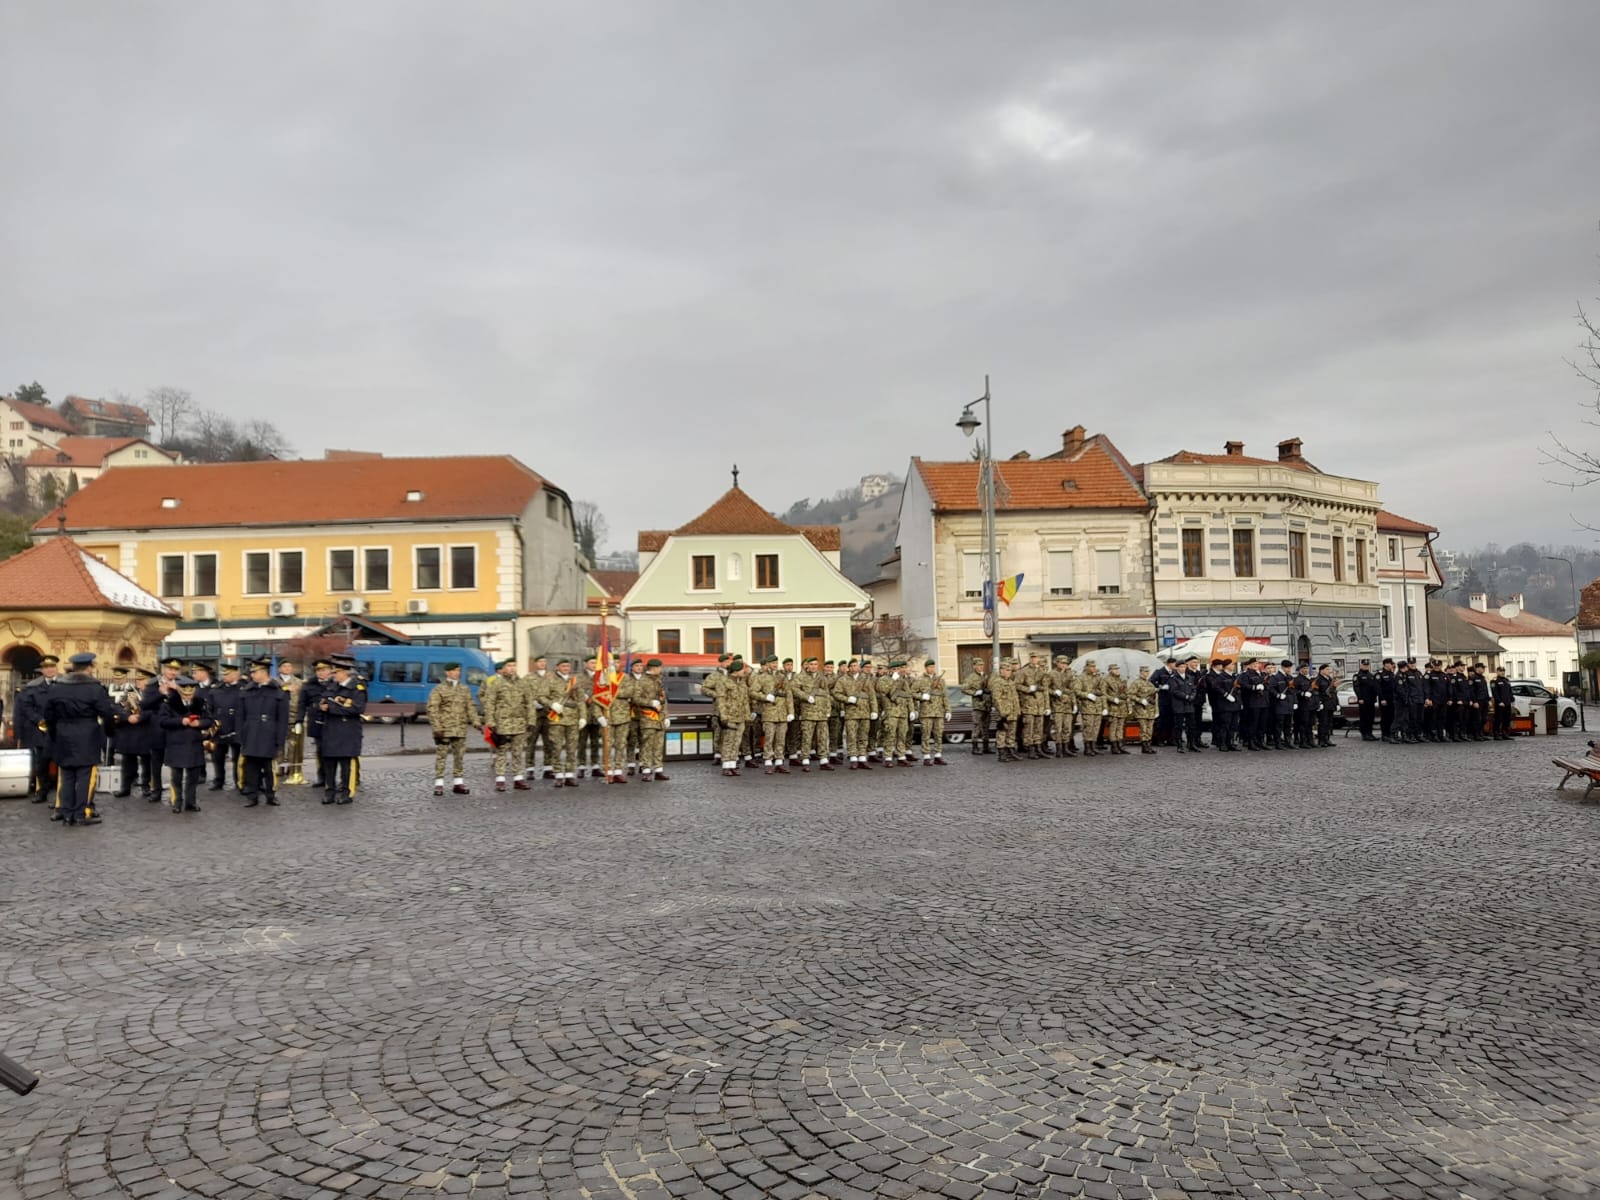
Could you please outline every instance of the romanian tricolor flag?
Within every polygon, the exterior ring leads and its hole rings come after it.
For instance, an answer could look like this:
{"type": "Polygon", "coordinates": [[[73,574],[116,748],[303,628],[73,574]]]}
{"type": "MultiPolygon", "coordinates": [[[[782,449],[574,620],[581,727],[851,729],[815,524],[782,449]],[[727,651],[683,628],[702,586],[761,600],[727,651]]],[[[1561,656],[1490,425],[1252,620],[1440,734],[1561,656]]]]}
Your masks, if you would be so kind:
{"type": "Polygon", "coordinates": [[[1008,605],[1017,595],[1024,578],[1024,574],[1020,573],[1014,576],[1002,578],[999,582],[996,591],[998,598],[1008,605]]]}

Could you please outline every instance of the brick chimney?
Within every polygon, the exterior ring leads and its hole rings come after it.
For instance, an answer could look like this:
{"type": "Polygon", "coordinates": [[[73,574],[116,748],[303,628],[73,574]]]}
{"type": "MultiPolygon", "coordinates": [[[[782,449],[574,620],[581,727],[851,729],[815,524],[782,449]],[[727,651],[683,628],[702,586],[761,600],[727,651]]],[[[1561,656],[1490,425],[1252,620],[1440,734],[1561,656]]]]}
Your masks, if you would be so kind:
{"type": "Polygon", "coordinates": [[[1469,607],[1473,610],[1482,613],[1486,613],[1488,608],[1488,599],[1487,594],[1480,592],[1476,592],[1469,595],[1469,607]]]}
{"type": "Polygon", "coordinates": [[[1278,442],[1278,461],[1289,463],[1298,463],[1303,461],[1302,452],[1302,440],[1298,438],[1291,438],[1278,442]]]}
{"type": "Polygon", "coordinates": [[[1230,440],[1225,443],[1225,452],[1228,457],[1242,457],[1244,453],[1244,444],[1242,441],[1230,440]]]}
{"type": "Polygon", "coordinates": [[[1064,458],[1076,455],[1084,446],[1086,439],[1086,428],[1080,424],[1074,426],[1063,433],[1062,449],[1064,458]]]}

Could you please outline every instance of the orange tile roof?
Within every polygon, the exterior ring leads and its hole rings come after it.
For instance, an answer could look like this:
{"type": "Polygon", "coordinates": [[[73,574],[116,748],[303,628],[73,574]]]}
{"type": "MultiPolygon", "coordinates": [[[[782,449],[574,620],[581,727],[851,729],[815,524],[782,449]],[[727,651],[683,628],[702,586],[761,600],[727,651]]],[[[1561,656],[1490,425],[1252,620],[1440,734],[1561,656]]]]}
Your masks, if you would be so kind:
{"type": "Polygon", "coordinates": [[[643,552],[658,552],[670,536],[747,535],[804,536],[820,551],[838,551],[842,547],[839,526],[796,526],[787,524],[763,508],[738,486],[734,486],[702,513],[687,523],[673,530],[645,530],[638,533],[637,548],[643,552]]]}
{"type": "Polygon", "coordinates": [[[1181,450],[1159,461],[1167,463],[1183,464],[1271,466],[1280,466],[1315,473],[1322,473],[1313,465],[1304,459],[1294,460],[1267,459],[1242,455],[1210,454],[1181,450]]]}
{"type": "MultiPolygon", "coordinates": [[[[998,478],[1008,496],[1002,494],[998,507],[1004,511],[1064,509],[1148,508],[1148,499],[1135,480],[1132,470],[1113,445],[1101,435],[1088,439],[1082,449],[1071,458],[1008,460],[997,463],[998,478]]],[[[927,462],[915,457],[911,460],[929,493],[935,511],[976,512],[982,508],[979,496],[979,465],[976,461],[927,462]]]]}
{"type": "Polygon", "coordinates": [[[54,536],[0,563],[0,610],[28,610],[106,609],[150,613],[175,617],[177,613],[132,581],[89,554],[68,537],[54,536]]]}
{"type": "Polygon", "coordinates": [[[60,411],[64,413],[81,414],[81,416],[148,426],[153,423],[150,415],[144,408],[134,405],[69,395],[61,402],[60,411]]]}
{"type": "Polygon", "coordinates": [[[69,434],[77,432],[76,428],[55,410],[49,407],[18,400],[13,397],[5,397],[17,415],[35,425],[69,434]]]}
{"type": "MultiPolygon", "coordinates": [[[[145,528],[205,528],[245,525],[282,526],[393,521],[425,521],[520,516],[541,488],[552,486],[511,456],[387,458],[338,461],[304,460],[112,468],[64,501],[67,530],[145,528]],[[413,490],[422,496],[416,502],[405,499],[413,490]]],[[[57,517],[53,512],[37,522],[36,530],[54,529],[57,517]]]]}
{"type": "Polygon", "coordinates": [[[615,600],[622,598],[641,575],[638,570],[608,570],[596,569],[589,572],[594,581],[602,588],[608,598],[615,600]]]}
{"type": "Polygon", "coordinates": [[[1412,520],[1381,509],[1377,515],[1376,528],[1383,530],[1403,533],[1426,534],[1439,532],[1436,527],[1412,520]]]}
{"type": "Polygon", "coordinates": [[[1572,630],[1570,626],[1524,611],[1513,618],[1506,618],[1499,615],[1498,611],[1480,612],[1474,609],[1455,606],[1452,610],[1463,620],[1481,629],[1500,636],[1523,637],[1554,636],[1572,637],[1572,630]]]}
{"type": "MultiPolygon", "coordinates": [[[[71,435],[62,438],[55,446],[36,448],[24,461],[25,466],[63,466],[100,467],[108,455],[135,443],[151,444],[141,438],[129,436],[111,437],[98,437],[71,435]]],[[[176,457],[173,452],[151,445],[151,449],[169,459],[176,457]]]]}

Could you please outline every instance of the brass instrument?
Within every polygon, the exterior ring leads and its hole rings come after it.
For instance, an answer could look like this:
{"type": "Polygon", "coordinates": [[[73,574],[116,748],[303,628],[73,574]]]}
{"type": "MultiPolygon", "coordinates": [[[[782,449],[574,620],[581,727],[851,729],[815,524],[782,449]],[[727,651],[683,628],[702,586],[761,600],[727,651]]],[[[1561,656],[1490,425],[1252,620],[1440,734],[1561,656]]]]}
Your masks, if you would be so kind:
{"type": "Polygon", "coordinates": [[[282,759],[275,765],[275,770],[284,777],[284,782],[289,785],[303,785],[305,781],[303,772],[305,747],[304,716],[302,709],[302,695],[303,681],[292,675],[278,678],[279,686],[287,693],[289,702],[289,721],[290,733],[285,746],[282,759]]]}

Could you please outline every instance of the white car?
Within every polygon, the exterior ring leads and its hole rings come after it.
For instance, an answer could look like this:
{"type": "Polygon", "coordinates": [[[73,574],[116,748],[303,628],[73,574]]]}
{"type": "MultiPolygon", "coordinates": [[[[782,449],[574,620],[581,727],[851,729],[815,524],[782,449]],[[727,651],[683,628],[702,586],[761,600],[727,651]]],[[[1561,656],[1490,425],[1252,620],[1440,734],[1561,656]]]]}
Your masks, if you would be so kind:
{"type": "Polygon", "coordinates": [[[1538,680],[1512,679],[1510,681],[1514,697],[1514,709],[1518,716],[1528,716],[1533,706],[1540,706],[1552,700],[1557,704],[1558,723],[1563,727],[1570,728],[1577,725],[1579,720],[1578,705],[1570,698],[1556,695],[1538,680]]]}

